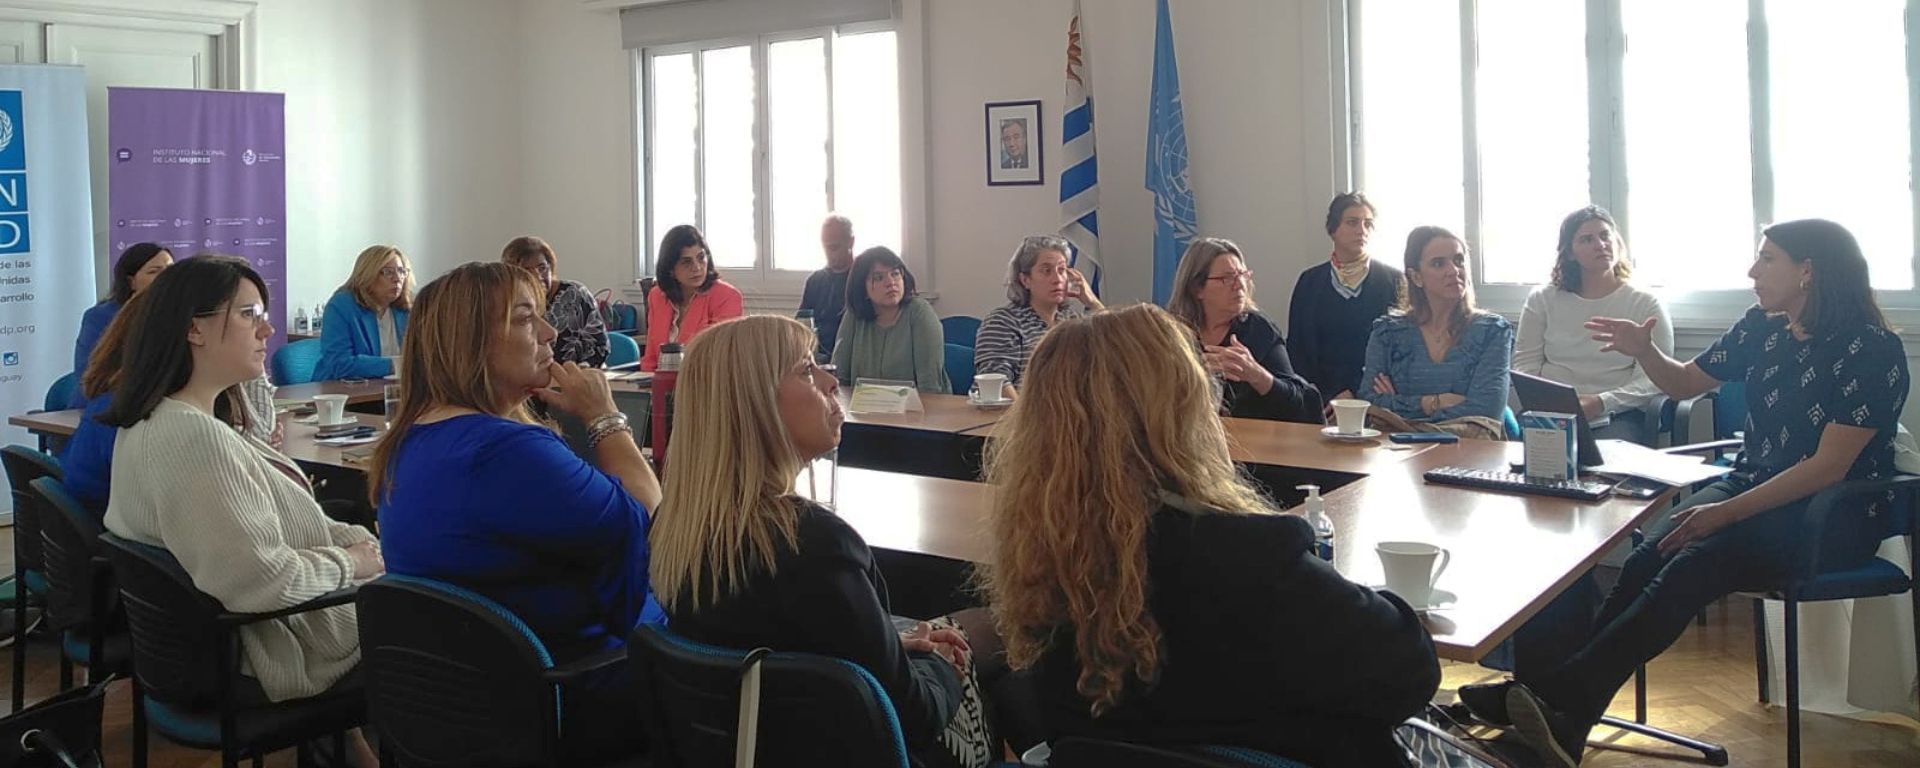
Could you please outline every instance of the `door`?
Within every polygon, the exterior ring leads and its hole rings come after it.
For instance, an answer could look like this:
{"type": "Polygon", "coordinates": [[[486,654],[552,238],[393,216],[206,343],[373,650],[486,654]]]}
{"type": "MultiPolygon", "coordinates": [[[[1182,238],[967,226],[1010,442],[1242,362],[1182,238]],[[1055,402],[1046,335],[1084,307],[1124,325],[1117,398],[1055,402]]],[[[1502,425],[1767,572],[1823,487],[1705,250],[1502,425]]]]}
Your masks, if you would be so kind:
{"type": "MultiPolygon", "coordinates": [[[[108,173],[107,87],[219,88],[218,38],[207,34],[60,23],[45,24],[46,58],[48,63],[81,65],[87,69],[87,98],[97,282],[101,294],[111,281],[111,266],[118,253],[109,244],[108,173]]],[[[5,27],[0,24],[0,57],[5,54],[5,27]]],[[[180,259],[192,254],[176,254],[180,259]]]]}

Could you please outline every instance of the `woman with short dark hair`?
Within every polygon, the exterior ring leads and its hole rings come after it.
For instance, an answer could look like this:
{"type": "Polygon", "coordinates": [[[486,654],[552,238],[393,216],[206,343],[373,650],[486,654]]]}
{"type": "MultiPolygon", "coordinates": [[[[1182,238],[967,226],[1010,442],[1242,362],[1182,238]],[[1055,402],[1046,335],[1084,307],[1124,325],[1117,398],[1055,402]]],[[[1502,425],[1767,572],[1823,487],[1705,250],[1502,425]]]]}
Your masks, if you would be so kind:
{"type": "Polygon", "coordinates": [[[952,387],[944,368],[944,333],[934,310],[926,300],[917,296],[914,278],[899,256],[881,245],[865,251],[856,258],[848,274],[847,309],[832,356],[840,383],[849,385],[862,378],[913,382],[918,390],[928,393],[948,393],[952,387]]]}
{"type": "Polygon", "coordinates": [[[1393,264],[1372,259],[1366,249],[1375,229],[1376,208],[1364,193],[1356,191],[1336,195],[1327,209],[1325,227],[1333,247],[1329,259],[1302,272],[1295,285],[1289,309],[1287,332],[1292,363],[1301,376],[1314,385],[1326,400],[1350,398],[1360,390],[1365,348],[1374,322],[1397,306],[1404,287],[1404,276],[1393,264]]]}
{"type": "Polygon", "coordinates": [[[552,345],[555,360],[593,367],[603,366],[609,355],[609,342],[605,326],[592,293],[581,283],[560,279],[557,274],[557,254],[546,240],[534,236],[523,236],[510,241],[502,251],[501,261],[528,270],[545,290],[545,319],[556,329],[557,335],[552,345]]]}
{"type": "Polygon", "coordinates": [[[682,224],[671,228],[663,237],[656,254],[654,287],[647,298],[646,344],[641,363],[642,370],[652,371],[657,368],[661,346],[667,343],[686,344],[703,329],[714,323],[745,315],[742,292],[721,278],[712,260],[704,235],[695,226],[682,224]]]}

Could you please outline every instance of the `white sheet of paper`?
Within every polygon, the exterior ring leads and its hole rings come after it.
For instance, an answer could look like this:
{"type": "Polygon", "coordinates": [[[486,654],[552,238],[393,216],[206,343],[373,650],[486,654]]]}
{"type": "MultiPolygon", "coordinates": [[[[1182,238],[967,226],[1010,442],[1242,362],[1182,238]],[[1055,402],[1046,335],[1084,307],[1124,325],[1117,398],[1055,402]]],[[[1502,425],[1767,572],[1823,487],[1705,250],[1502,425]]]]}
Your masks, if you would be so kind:
{"type": "Polygon", "coordinates": [[[1675,486],[1684,486],[1719,477],[1732,471],[1730,467],[1723,467],[1705,462],[1703,456],[1665,453],[1629,441],[1607,439],[1596,441],[1605,463],[1589,470],[1601,474],[1635,476],[1675,486]]]}
{"type": "Polygon", "coordinates": [[[908,385],[867,381],[861,381],[856,383],[849,400],[849,410],[855,413],[900,414],[912,411],[923,411],[924,407],[914,386],[908,385]]]}

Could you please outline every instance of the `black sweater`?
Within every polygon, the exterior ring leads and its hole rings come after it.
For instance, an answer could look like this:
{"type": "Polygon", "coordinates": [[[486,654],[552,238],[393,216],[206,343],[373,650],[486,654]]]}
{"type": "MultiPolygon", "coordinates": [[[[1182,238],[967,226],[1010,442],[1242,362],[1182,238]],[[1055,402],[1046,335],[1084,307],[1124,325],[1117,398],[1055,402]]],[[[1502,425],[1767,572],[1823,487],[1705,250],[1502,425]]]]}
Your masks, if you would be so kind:
{"type": "Polygon", "coordinates": [[[1062,629],[1034,674],[1051,730],[1057,735],[1081,735],[1154,744],[1207,744],[1254,748],[1320,767],[1401,765],[1404,761],[1390,729],[1421,710],[1437,689],[1441,674],[1431,639],[1413,611],[1397,597],[1353,584],[1309,552],[1313,533],[1301,517],[1287,515],[1195,514],[1164,505],[1156,513],[1147,544],[1151,611],[1162,632],[1160,679],[1153,686],[1134,681],[1116,707],[1095,720],[1074,687],[1078,672],[1071,629],[1062,629]]]}
{"type": "Polygon", "coordinates": [[[1322,396],[1315,386],[1296,373],[1289,356],[1288,348],[1279,328],[1263,314],[1255,311],[1243,314],[1229,327],[1228,335],[1247,348],[1257,363],[1274,376],[1274,385],[1262,396],[1248,382],[1224,381],[1222,409],[1229,416],[1276,420],[1315,424],[1324,423],[1322,396]]]}
{"type": "Polygon", "coordinates": [[[696,612],[668,610],[672,630],[694,640],[737,649],[767,647],[777,651],[806,652],[848,659],[872,673],[890,697],[898,713],[903,734],[912,752],[941,748],[937,739],[959,705],[962,693],[959,678],[949,663],[931,654],[905,652],[891,618],[887,586],[865,542],[851,527],[824,507],[795,498],[799,505],[798,549],[784,551],[776,558],[776,575],[756,574],[743,591],[696,612]]]}
{"type": "Polygon", "coordinates": [[[1317,387],[1324,398],[1332,398],[1343,391],[1358,392],[1366,349],[1373,322],[1396,305],[1403,281],[1401,271],[1374,259],[1362,284],[1360,294],[1351,300],[1343,296],[1334,289],[1331,262],[1325,261],[1302,272],[1294,290],[1289,310],[1290,351],[1296,371],[1317,387]]]}

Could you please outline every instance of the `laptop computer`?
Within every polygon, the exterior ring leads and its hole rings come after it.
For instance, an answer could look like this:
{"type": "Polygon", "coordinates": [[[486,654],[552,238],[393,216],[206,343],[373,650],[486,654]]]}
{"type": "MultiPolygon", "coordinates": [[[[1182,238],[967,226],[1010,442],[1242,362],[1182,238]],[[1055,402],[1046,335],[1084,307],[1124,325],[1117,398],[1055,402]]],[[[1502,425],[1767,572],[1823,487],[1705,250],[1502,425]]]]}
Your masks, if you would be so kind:
{"type": "Polygon", "coordinates": [[[1538,411],[1570,414],[1575,416],[1577,440],[1577,465],[1581,467],[1597,466],[1604,463],[1592,429],[1583,415],[1576,390],[1569,385],[1516,371],[1510,371],[1511,383],[1524,411],[1538,411]]]}

